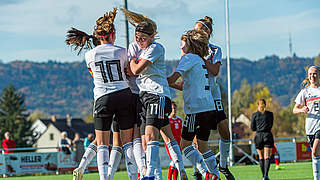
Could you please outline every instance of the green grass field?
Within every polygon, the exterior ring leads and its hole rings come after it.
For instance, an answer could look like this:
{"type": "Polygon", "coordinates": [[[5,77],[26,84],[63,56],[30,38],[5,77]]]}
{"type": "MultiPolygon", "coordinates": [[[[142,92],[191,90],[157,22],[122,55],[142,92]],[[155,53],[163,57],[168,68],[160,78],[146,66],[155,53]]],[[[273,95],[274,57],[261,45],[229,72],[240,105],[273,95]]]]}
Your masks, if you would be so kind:
{"type": "MultiPolygon", "coordinates": [[[[279,165],[284,168],[280,170],[275,170],[274,164],[271,165],[269,175],[270,180],[312,180],[313,178],[312,170],[312,166],[311,162],[303,162],[301,163],[287,163],[285,164],[283,163],[279,165]]],[[[230,169],[236,177],[236,180],[261,180],[261,174],[260,169],[258,165],[250,165],[244,166],[236,166],[230,167],[230,169]]],[[[5,179],[20,180],[72,180],[72,175],[70,174],[64,175],[57,175],[37,176],[15,177],[9,178],[5,179]]],[[[98,180],[99,178],[98,173],[90,173],[84,175],[84,180],[98,180]]],[[[128,179],[126,172],[122,171],[123,172],[117,172],[114,179],[117,180],[124,180],[128,179]]],[[[189,180],[193,180],[194,179],[192,175],[193,173],[193,168],[188,168],[187,171],[189,180]]],[[[167,169],[163,169],[163,176],[165,180],[168,172],[167,169]]],[[[225,179],[222,174],[222,179],[225,180],[225,179]]]]}

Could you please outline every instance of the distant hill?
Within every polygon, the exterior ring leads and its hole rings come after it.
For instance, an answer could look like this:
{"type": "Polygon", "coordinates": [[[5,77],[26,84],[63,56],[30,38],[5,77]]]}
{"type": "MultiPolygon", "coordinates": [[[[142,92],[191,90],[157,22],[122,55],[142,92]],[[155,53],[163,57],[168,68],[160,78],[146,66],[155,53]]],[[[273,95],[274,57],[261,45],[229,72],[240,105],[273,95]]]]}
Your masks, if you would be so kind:
{"type": "MultiPolygon", "coordinates": [[[[11,84],[24,93],[26,101],[27,109],[32,111],[37,109],[50,115],[55,115],[62,117],[66,114],[70,114],[74,117],[83,117],[91,112],[93,100],[93,84],[89,73],[84,62],[62,63],[53,61],[49,61],[45,63],[39,63],[27,61],[16,61],[8,63],[0,63],[0,88],[1,90],[11,84]]],[[[296,94],[299,90],[300,84],[305,76],[304,67],[308,65],[313,64],[314,58],[305,58],[295,57],[293,61],[291,58],[280,59],[276,56],[269,56],[257,61],[252,61],[245,59],[231,59],[231,75],[232,91],[240,88],[242,80],[247,79],[250,84],[261,82],[265,83],[271,91],[271,93],[275,95],[282,105],[288,105],[290,101],[296,94]]],[[[226,63],[224,59],[219,76],[224,90],[226,90],[226,63]]],[[[167,61],[167,74],[171,73],[179,61],[167,61]]]]}

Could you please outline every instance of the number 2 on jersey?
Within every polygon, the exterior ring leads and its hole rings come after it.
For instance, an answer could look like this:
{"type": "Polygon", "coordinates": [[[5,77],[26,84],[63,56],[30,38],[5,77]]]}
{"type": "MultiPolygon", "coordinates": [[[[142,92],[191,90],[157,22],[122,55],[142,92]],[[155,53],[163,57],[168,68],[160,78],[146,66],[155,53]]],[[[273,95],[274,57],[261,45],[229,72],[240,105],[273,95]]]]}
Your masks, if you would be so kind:
{"type": "Polygon", "coordinates": [[[314,110],[318,112],[319,110],[319,104],[320,102],[315,102],[314,105],[314,110]]]}
{"type": "Polygon", "coordinates": [[[110,61],[101,61],[95,62],[95,65],[100,67],[101,74],[104,81],[104,83],[118,81],[123,81],[123,79],[121,71],[120,60],[112,60],[110,61]],[[118,78],[116,80],[113,74],[117,74],[118,78]],[[115,71],[117,72],[114,72],[115,71]]]}

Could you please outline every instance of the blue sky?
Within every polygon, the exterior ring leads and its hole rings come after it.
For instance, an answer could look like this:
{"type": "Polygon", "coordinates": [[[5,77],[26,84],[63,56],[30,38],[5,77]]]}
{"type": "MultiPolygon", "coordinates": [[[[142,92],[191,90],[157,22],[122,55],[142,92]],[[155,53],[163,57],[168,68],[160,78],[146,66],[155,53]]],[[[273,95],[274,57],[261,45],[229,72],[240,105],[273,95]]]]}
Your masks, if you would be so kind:
{"type": "MultiPolygon", "coordinates": [[[[0,59],[4,62],[9,62],[15,60],[30,60],[40,62],[44,62],[50,59],[62,62],[70,62],[83,60],[84,55],[78,56],[64,43],[66,32],[70,27],[75,27],[90,33],[93,29],[96,19],[114,7],[121,7],[123,0],[5,0],[0,0],[0,59]]],[[[293,49],[298,56],[311,57],[319,55],[320,51],[320,0],[229,0],[230,6],[231,57],[244,58],[255,60],[274,54],[283,57],[289,56],[289,32],[292,36],[293,49]]],[[[225,56],[225,8],[224,0],[199,0],[195,1],[185,0],[159,0],[155,1],[147,0],[128,0],[129,9],[145,14],[158,23],[159,41],[166,49],[166,59],[178,59],[179,55],[180,36],[184,31],[192,29],[195,21],[207,15],[212,17],[214,21],[214,35],[210,41],[222,47],[224,58],[225,56]]],[[[117,37],[116,44],[125,47],[123,14],[119,12],[116,18],[117,37]]],[[[133,27],[130,25],[130,40],[133,36],[133,27]]]]}

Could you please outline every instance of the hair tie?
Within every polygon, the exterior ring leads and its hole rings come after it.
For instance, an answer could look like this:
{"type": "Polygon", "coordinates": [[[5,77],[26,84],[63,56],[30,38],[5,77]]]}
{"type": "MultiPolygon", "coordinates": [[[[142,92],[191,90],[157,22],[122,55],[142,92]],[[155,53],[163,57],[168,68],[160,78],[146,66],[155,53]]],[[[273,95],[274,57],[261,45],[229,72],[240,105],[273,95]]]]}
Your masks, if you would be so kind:
{"type": "Polygon", "coordinates": [[[201,21],[196,21],[198,22],[205,26],[207,29],[211,31],[207,25],[203,22],[201,21]]]}
{"type": "Polygon", "coordinates": [[[314,65],[309,68],[317,68],[315,69],[320,70],[320,67],[318,66],[317,66],[314,65]]]}
{"type": "Polygon", "coordinates": [[[107,35],[103,36],[96,35],[96,37],[103,38],[105,38],[113,34],[114,34],[114,30],[113,32],[107,35]]]}

